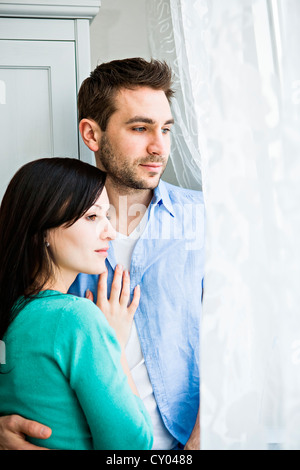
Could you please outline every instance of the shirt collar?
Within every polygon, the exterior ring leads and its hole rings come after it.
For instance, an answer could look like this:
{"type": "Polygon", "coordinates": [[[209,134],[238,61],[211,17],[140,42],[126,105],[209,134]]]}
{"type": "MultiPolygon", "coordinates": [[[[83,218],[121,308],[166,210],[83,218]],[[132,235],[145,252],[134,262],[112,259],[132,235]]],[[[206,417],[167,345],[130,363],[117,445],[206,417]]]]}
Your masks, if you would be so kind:
{"type": "Polygon", "coordinates": [[[154,193],[153,198],[151,203],[154,205],[158,205],[159,206],[163,205],[165,207],[172,217],[174,217],[174,213],[173,206],[171,202],[167,188],[167,187],[164,181],[160,180],[159,185],[154,189],[154,193]]]}

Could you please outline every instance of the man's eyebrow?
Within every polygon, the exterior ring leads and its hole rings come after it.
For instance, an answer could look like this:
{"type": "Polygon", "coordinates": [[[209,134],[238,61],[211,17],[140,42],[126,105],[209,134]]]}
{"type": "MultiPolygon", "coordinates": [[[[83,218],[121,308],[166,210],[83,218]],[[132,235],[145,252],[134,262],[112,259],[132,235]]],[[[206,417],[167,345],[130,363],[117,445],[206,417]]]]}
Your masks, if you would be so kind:
{"type": "Polygon", "coordinates": [[[170,119],[165,122],[165,125],[171,124],[175,124],[173,123],[175,122],[173,118],[170,119]]]}
{"type": "MultiPolygon", "coordinates": [[[[151,124],[151,125],[155,124],[155,121],[153,119],[145,117],[146,116],[136,116],[126,121],[125,125],[126,124],[130,124],[139,122],[144,123],[151,124]]],[[[174,119],[172,118],[170,119],[169,119],[163,124],[165,125],[170,124],[174,124],[174,119]]]]}

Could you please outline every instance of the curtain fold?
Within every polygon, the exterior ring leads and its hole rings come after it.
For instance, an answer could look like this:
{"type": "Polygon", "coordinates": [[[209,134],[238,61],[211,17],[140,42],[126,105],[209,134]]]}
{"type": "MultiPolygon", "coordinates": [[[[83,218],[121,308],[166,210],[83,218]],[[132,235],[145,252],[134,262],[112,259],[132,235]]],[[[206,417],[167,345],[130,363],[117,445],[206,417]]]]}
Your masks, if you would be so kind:
{"type": "Polygon", "coordinates": [[[172,67],[174,75],[174,86],[176,94],[172,101],[172,109],[175,119],[174,131],[172,131],[171,159],[177,180],[180,186],[193,189],[201,189],[201,165],[200,154],[198,146],[198,123],[195,111],[195,102],[191,85],[191,80],[189,63],[186,51],[187,43],[181,39],[184,37],[184,26],[182,22],[181,2],[165,0],[153,1],[147,2],[148,34],[152,55],[157,59],[166,60],[172,67]]]}
{"type": "Polygon", "coordinates": [[[300,449],[300,241],[300,184],[300,134],[299,130],[300,96],[300,60],[297,48],[299,42],[300,2],[294,0],[153,0],[148,5],[150,45],[153,57],[167,60],[175,71],[177,96],[172,108],[176,123],[171,157],[180,186],[203,188],[207,217],[206,240],[206,261],[201,340],[201,449],[300,449]]]}

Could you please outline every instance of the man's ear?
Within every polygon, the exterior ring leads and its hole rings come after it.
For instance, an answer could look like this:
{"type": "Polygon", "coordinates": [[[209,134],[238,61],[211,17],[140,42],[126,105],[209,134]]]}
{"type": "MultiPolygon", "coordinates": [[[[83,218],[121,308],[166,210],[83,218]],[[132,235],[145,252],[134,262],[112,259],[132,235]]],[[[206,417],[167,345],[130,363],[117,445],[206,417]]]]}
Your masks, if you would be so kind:
{"type": "Polygon", "coordinates": [[[94,152],[97,152],[99,149],[99,145],[101,137],[101,130],[99,126],[94,120],[90,119],[85,119],[85,118],[80,121],[79,126],[79,130],[82,138],[87,147],[94,152]]]}

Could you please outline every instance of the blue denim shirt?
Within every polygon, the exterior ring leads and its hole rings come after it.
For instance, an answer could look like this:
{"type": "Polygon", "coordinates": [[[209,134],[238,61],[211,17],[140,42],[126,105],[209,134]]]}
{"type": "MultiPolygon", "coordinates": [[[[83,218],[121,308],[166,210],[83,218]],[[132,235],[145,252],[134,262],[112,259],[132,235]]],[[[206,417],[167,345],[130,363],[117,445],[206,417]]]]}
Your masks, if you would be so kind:
{"type": "MultiPolygon", "coordinates": [[[[131,293],[138,283],[141,288],[141,300],[135,315],[135,320],[145,361],[156,400],[164,423],[168,430],[184,446],[192,431],[196,420],[199,404],[199,334],[204,266],[204,212],[203,197],[201,192],[180,188],[161,181],[154,191],[154,196],[151,202],[146,228],[137,242],[133,252],[130,271],[131,293]]],[[[69,292],[84,297],[86,289],[90,289],[96,298],[98,276],[79,274],[69,292]]],[[[107,261],[109,291],[117,261],[111,247],[107,261]]]]}

